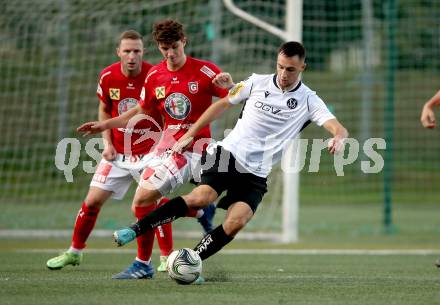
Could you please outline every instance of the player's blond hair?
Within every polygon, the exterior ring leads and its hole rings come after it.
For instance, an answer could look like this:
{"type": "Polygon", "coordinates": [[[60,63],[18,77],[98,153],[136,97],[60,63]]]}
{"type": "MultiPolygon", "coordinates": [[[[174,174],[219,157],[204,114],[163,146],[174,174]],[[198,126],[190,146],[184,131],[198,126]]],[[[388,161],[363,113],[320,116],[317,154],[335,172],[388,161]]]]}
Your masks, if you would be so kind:
{"type": "Polygon", "coordinates": [[[122,40],[126,39],[137,40],[141,40],[142,42],[143,38],[142,35],[138,32],[134,30],[128,30],[123,32],[122,32],[119,37],[118,42],[118,46],[120,46],[122,40]]]}

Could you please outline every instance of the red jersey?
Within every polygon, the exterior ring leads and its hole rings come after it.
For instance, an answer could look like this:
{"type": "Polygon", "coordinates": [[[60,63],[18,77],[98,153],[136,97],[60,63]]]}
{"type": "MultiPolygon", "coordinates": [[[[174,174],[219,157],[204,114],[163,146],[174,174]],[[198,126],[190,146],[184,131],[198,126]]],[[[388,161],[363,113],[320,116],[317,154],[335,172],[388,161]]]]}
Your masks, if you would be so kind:
{"type": "MultiPolygon", "coordinates": [[[[123,74],[121,68],[121,62],[116,62],[102,70],[96,93],[101,102],[105,104],[105,111],[113,117],[116,117],[136,106],[148,72],[152,65],[147,62],[142,62],[141,72],[136,77],[128,77],[123,74]]],[[[155,143],[154,139],[141,140],[140,143],[134,144],[141,136],[151,131],[161,131],[153,124],[147,120],[143,120],[136,124],[134,129],[129,130],[126,128],[111,129],[111,138],[116,151],[121,154],[130,152],[132,155],[147,154],[155,143]],[[131,152],[128,148],[124,150],[124,134],[131,135],[131,152]]],[[[163,124],[160,114],[156,111],[148,114],[153,117],[161,128],[163,124]]]]}
{"type": "MultiPolygon", "coordinates": [[[[200,60],[187,56],[186,61],[183,67],[176,71],[169,71],[165,60],[161,62],[150,70],[145,81],[144,88],[141,94],[140,105],[147,110],[154,107],[165,117],[165,128],[162,140],[158,147],[159,152],[171,148],[176,141],[187,132],[191,126],[211,104],[213,96],[220,97],[225,97],[229,90],[215,86],[212,82],[213,78],[222,71],[215,65],[207,61],[200,60]]],[[[211,135],[209,125],[200,130],[194,138],[194,142],[202,138],[209,139],[211,135]]]]}

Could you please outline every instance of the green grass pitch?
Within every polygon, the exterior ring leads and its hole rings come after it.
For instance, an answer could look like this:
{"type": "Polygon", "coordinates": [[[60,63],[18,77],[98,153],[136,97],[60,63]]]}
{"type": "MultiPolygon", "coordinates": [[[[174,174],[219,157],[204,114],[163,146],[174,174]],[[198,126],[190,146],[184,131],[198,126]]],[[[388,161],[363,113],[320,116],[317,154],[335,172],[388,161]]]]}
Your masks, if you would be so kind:
{"type": "MultiPolygon", "coordinates": [[[[113,248],[110,240],[92,239],[81,265],[76,267],[69,266],[59,271],[50,271],[45,266],[46,260],[64,248],[66,241],[58,239],[16,240],[3,239],[0,248],[0,286],[1,304],[27,305],[44,304],[103,304],[108,305],[141,304],[145,305],[174,304],[213,304],[265,304],[336,304],[376,304],[396,305],[409,304],[440,304],[440,270],[434,266],[434,260],[440,256],[438,249],[430,254],[402,253],[395,255],[359,254],[320,254],[300,253],[297,245],[287,246],[265,243],[235,241],[219,254],[205,261],[203,273],[207,280],[206,284],[184,286],[176,284],[165,274],[156,274],[153,280],[138,280],[118,281],[110,279],[111,275],[125,268],[131,261],[135,254],[133,245],[127,248],[113,248]],[[265,254],[257,251],[276,248],[292,251],[286,254],[265,254]],[[245,249],[242,254],[231,252],[245,249]]],[[[176,241],[176,248],[193,245],[195,241],[176,241]]],[[[158,252],[152,257],[157,266],[158,252]]]]}

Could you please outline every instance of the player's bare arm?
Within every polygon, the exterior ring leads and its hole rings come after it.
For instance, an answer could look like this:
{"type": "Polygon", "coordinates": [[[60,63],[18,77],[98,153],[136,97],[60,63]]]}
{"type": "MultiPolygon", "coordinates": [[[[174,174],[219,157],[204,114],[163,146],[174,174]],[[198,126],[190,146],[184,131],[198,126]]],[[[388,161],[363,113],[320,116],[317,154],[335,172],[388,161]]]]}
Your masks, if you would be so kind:
{"type": "Polygon", "coordinates": [[[422,110],[421,116],[420,120],[423,126],[423,127],[428,128],[430,129],[435,128],[436,124],[435,114],[434,112],[434,108],[439,106],[440,104],[440,91],[438,91],[430,100],[426,102],[422,110]]]}
{"type": "Polygon", "coordinates": [[[349,134],[345,127],[336,119],[331,119],[326,121],[323,125],[324,128],[330,132],[333,136],[333,138],[329,141],[328,146],[328,150],[330,154],[337,154],[343,152],[344,148],[344,143],[349,134]]]}
{"type": "Polygon", "coordinates": [[[186,148],[190,144],[191,144],[194,137],[202,128],[213,121],[222,116],[223,113],[233,105],[229,102],[229,98],[226,96],[211,105],[189,129],[179,140],[173,147],[173,151],[180,152],[186,148]]]}
{"type": "MultiPolygon", "coordinates": [[[[111,136],[111,132],[110,130],[106,130],[102,132],[102,135],[104,143],[104,149],[102,153],[103,158],[107,160],[107,161],[111,161],[115,159],[117,153],[113,145],[112,139],[111,136]]],[[[105,111],[106,106],[102,103],[99,103],[98,116],[98,120],[100,121],[104,121],[111,118],[111,114],[105,111]]]]}
{"type": "MultiPolygon", "coordinates": [[[[192,143],[194,135],[196,135],[199,130],[214,120],[221,116],[224,111],[231,105],[228,100],[226,102],[222,102],[223,99],[227,99],[226,97],[211,105],[205,112],[198,120],[195,124],[193,124],[186,134],[181,137],[177,143],[173,147],[173,151],[180,152],[192,143]],[[203,117],[214,105],[218,105],[212,110],[211,109],[211,114],[206,115],[210,117],[206,117],[204,122],[199,122],[203,117]]],[[[222,72],[217,74],[212,81],[212,83],[219,87],[224,88],[231,88],[235,85],[233,81],[232,76],[226,72],[222,72]]]]}
{"type": "Polygon", "coordinates": [[[134,117],[135,115],[145,113],[144,109],[139,105],[116,117],[102,121],[98,121],[88,122],[83,124],[77,128],[77,132],[83,132],[85,136],[98,133],[108,129],[117,128],[121,128],[126,127],[130,119],[134,117]]]}

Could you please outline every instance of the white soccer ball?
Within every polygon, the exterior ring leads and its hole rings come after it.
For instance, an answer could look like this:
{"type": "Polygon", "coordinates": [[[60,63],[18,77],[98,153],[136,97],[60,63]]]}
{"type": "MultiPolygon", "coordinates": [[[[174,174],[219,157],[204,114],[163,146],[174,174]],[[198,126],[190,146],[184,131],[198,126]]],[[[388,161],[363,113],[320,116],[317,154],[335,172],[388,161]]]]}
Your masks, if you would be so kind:
{"type": "Polygon", "coordinates": [[[191,284],[198,278],[202,271],[202,261],[199,255],[193,250],[189,248],[185,248],[178,250],[174,251],[168,256],[167,263],[167,268],[169,276],[179,284],[191,284]]]}

